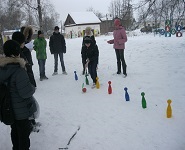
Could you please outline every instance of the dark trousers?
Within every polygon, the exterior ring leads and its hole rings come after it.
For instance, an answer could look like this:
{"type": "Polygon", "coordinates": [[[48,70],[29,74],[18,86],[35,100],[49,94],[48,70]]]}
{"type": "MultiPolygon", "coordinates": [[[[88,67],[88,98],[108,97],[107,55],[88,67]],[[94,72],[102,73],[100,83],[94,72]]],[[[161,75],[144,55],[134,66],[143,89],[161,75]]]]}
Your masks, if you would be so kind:
{"type": "Polygon", "coordinates": [[[117,71],[120,72],[121,72],[121,65],[122,63],[123,74],[127,75],[125,74],[127,74],[126,71],[126,67],[127,67],[124,57],[124,49],[115,49],[116,56],[117,60],[117,71]]]}
{"type": "Polygon", "coordinates": [[[63,57],[63,53],[62,52],[60,53],[55,53],[54,56],[55,63],[54,68],[54,72],[57,72],[58,70],[58,56],[59,56],[61,64],[62,70],[64,73],[65,69],[64,61],[63,57]]]}
{"type": "Polygon", "coordinates": [[[33,85],[36,87],[36,83],[34,75],[32,68],[32,65],[26,65],[27,72],[31,83],[33,85]]]}
{"type": "Polygon", "coordinates": [[[85,62],[82,58],[83,71],[83,73],[85,73],[85,69],[87,68],[85,68],[86,60],[85,62]]]}
{"type": "Polygon", "coordinates": [[[38,59],[39,68],[40,76],[41,78],[45,76],[45,65],[46,59],[38,59]]]}
{"type": "Polygon", "coordinates": [[[90,61],[88,65],[88,70],[90,74],[94,84],[95,82],[96,84],[97,70],[97,66],[98,62],[96,61],[90,61]]]}
{"type": "Polygon", "coordinates": [[[29,150],[30,146],[30,141],[29,137],[32,130],[31,121],[27,119],[23,119],[25,120],[15,120],[14,124],[12,125],[11,126],[11,138],[13,146],[12,150],[29,150]]]}

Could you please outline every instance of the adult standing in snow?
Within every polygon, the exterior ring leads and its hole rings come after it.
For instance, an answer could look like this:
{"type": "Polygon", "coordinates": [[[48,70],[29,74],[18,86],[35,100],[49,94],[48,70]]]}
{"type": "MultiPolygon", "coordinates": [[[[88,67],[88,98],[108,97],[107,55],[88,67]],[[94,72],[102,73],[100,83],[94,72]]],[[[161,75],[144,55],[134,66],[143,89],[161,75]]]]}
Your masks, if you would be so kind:
{"type": "Polygon", "coordinates": [[[120,20],[119,19],[115,19],[114,22],[115,30],[113,32],[114,39],[107,41],[107,43],[112,44],[114,44],[114,46],[113,46],[115,50],[117,61],[117,74],[121,74],[121,64],[122,62],[123,76],[124,77],[128,76],[127,75],[127,70],[126,72],[127,67],[124,56],[125,42],[127,42],[127,36],[124,28],[121,24],[120,20]]]}
{"type": "Polygon", "coordinates": [[[55,60],[54,67],[54,71],[53,75],[57,75],[58,73],[58,56],[59,56],[61,64],[63,74],[67,75],[67,73],[65,67],[63,55],[64,54],[66,53],[66,45],[64,37],[59,31],[59,27],[57,26],[55,26],[53,34],[50,38],[49,44],[50,48],[50,49],[51,54],[54,54],[54,62],[55,60]]]}
{"type": "MultiPolygon", "coordinates": [[[[12,40],[17,41],[20,46],[21,51],[20,52],[20,58],[23,58],[24,59],[26,63],[25,68],[26,66],[26,70],[30,80],[31,83],[32,79],[31,81],[32,78],[32,74],[29,73],[29,70],[30,66],[27,60],[27,59],[24,54],[22,50],[24,48],[25,44],[25,38],[23,34],[24,33],[22,33],[18,31],[16,32],[14,32],[12,36],[12,40]]],[[[33,125],[37,124],[36,123],[35,119],[33,118],[31,119],[29,120],[31,120],[33,125]]],[[[33,83],[31,84],[34,86],[35,86],[33,83]]]]}
{"type": "MultiPolygon", "coordinates": [[[[27,61],[28,62],[27,67],[27,72],[28,72],[31,83],[36,87],[37,87],[33,71],[32,67],[33,65],[32,57],[31,52],[25,45],[21,50],[22,50],[22,55],[23,53],[24,57],[27,61]]],[[[25,38],[25,44],[26,44],[30,43],[32,39],[33,31],[32,27],[28,26],[25,26],[21,27],[21,34],[22,32],[25,38]]]]}
{"type": "MultiPolygon", "coordinates": [[[[83,38],[82,47],[86,45],[85,44],[84,40],[87,36],[88,37],[92,40],[92,44],[95,45],[96,45],[96,41],[93,33],[91,30],[91,27],[86,27],[85,32],[85,34],[83,38]]],[[[82,58],[83,69],[82,73],[84,76],[85,72],[85,68],[86,60],[85,62],[82,58]]],[[[81,56],[82,54],[82,48],[81,50],[81,56]]]]}
{"type": "Polygon", "coordinates": [[[39,67],[40,77],[40,81],[42,81],[46,79],[48,79],[48,77],[46,77],[45,72],[45,65],[47,57],[46,49],[47,43],[44,37],[44,33],[40,30],[38,32],[38,37],[35,39],[33,45],[34,43],[34,49],[36,52],[36,56],[38,61],[39,67]]]}
{"type": "Polygon", "coordinates": [[[14,32],[12,36],[12,40],[14,40],[20,44],[21,48],[20,57],[24,59],[26,62],[26,69],[31,83],[36,87],[36,83],[33,72],[32,67],[33,63],[31,54],[30,50],[26,47],[25,46],[25,37],[22,32],[16,31],[18,32],[14,32]]]}
{"type": "Polygon", "coordinates": [[[29,150],[30,146],[30,141],[29,137],[32,130],[31,120],[29,120],[29,116],[30,118],[37,110],[35,102],[32,97],[35,91],[35,87],[31,84],[27,73],[25,69],[25,65],[26,63],[23,58],[20,58],[20,46],[17,42],[13,40],[9,40],[8,42],[7,40],[3,46],[3,48],[5,56],[0,59],[0,82],[6,81],[7,80],[9,81],[11,98],[13,111],[14,112],[15,120],[13,124],[11,126],[11,138],[13,146],[12,150],[29,150]]]}
{"type": "Polygon", "coordinates": [[[82,58],[85,63],[86,61],[85,67],[88,67],[88,70],[90,74],[93,81],[92,89],[93,88],[94,88],[96,84],[97,71],[96,67],[97,68],[98,61],[99,55],[99,51],[97,46],[93,44],[93,40],[92,42],[91,38],[87,37],[84,40],[84,44],[85,44],[82,48],[82,58]]]}

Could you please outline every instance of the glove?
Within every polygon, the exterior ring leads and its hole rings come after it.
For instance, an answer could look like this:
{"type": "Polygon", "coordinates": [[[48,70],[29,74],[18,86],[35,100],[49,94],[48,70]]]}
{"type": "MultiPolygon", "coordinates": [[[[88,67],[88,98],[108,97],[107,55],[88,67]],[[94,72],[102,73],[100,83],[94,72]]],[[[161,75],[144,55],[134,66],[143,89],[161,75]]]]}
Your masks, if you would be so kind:
{"type": "Polygon", "coordinates": [[[86,62],[88,62],[89,64],[90,61],[88,57],[86,60],[86,62]]]}

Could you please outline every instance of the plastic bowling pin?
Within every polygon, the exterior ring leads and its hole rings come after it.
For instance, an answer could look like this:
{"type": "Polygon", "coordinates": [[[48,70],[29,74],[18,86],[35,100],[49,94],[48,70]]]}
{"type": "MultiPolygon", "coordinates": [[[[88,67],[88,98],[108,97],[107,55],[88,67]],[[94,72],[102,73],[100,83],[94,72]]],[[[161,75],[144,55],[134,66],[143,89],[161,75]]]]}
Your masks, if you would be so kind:
{"type": "Polygon", "coordinates": [[[143,108],[147,108],[147,106],[146,101],[144,95],[145,97],[145,93],[143,92],[141,93],[142,99],[142,106],[143,108]]]}
{"type": "Polygon", "coordinates": [[[88,75],[89,74],[85,74],[85,77],[86,85],[89,85],[89,81],[87,77],[88,75]]]}
{"type": "Polygon", "coordinates": [[[126,101],[130,101],[130,98],[128,92],[127,93],[128,88],[126,87],[124,88],[125,92],[125,99],[126,101]]]}
{"type": "Polygon", "coordinates": [[[168,105],[167,108],[166,112],[167,118],[171,118],[172,116],[172,111],[171,104],[172,100],[168,99],[170,100],[167,100],[168,105]]]}
{"type": "Polygon", "coordinates": [[[84,82],[82,85],[82,92],[85,93],[86,93],[87,90],[84,86],[84,82]]]}
{"type": "Polygon", "coordinates": [[[108,81],[109,86],[108,87],[108,94],[112,94],[112,92],[111,81],[108,81]]]}
{"type": "Polygon", "coordinates": [[[100,78],[96,77],[96,88],[99,89],[100,87],[100,86],[98,79],[100,78]]]}
{"type": "Polygon", "coordinates": [[[76,82],[78,79],[78,75],[77,77],[76,71],[74,71],[75,77],[76,82]]]}

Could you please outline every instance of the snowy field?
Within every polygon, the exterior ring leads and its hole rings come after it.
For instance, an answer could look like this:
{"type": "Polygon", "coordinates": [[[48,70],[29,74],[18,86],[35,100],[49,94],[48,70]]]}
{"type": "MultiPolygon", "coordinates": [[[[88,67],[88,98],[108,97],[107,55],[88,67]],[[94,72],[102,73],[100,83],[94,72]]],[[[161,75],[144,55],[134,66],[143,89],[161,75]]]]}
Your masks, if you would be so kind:
{"type": "MultiPolygon", "coordinates": [[[[185,150],[185,70],[185,37],[178,38],[174,36],[168,37],[150,34],[136,34],[139,36],[129,36],[126,44],[125,55],[128,71],[128,75],[125,79],[120,75],[115,74],[117,70],[116,59],[114,48],[105,41],[112,39],[112,35],[96,37],[97,44],[100,52],[98,74],[100,85],[100,89],[91,89],[92,81],[88,75],[90,85],[86,86],[87,92],[82,94],[82,83],[85,82],[85,77],[81,75],[82,70],[81,57],[80,53],[81,49],[82,38],[72,39],[66,39],[67,51],[64,57],[66,68],[68,75],[62,75],[61,67],[59,65],[59,75],[52,76],[54,65],[53,55],[49,53],[49,46],[47,50],[48,58],[46,64],[46,75],[50,80],[39,81],[38,65],[34,50],[32,53],[34,64],[33,68],[37,84],[37,89],[34,95],[40,105],[40,117],[36,120],[42,123],[39,134],[34,132],[30,135],[31,141],[31,150],[56,150],[68,147],[69,150],[185,150]],[[166,118],[167,99],[172,99],[172,118],[166,118]],[[143,109],[141,103],[141,92],[145,92],[145,96],[147,104],[147,108],[143,109]],[[127,86],[130,97],[130,101],[125,101],[124,90],[127,86]],[[107,91],[108,87],[108,81],[112,81],[112,87],[113,93],[109,95],[107,91]],[[74,71],[77,71],[78,81],[75,81],[74,75],[74,71]],[[67,144],[70,139],[76,132],[76,134],[67,147],[67,144]]],[[[11,150],[10,127],[0,123],[0,150],[11,150]]]]}

